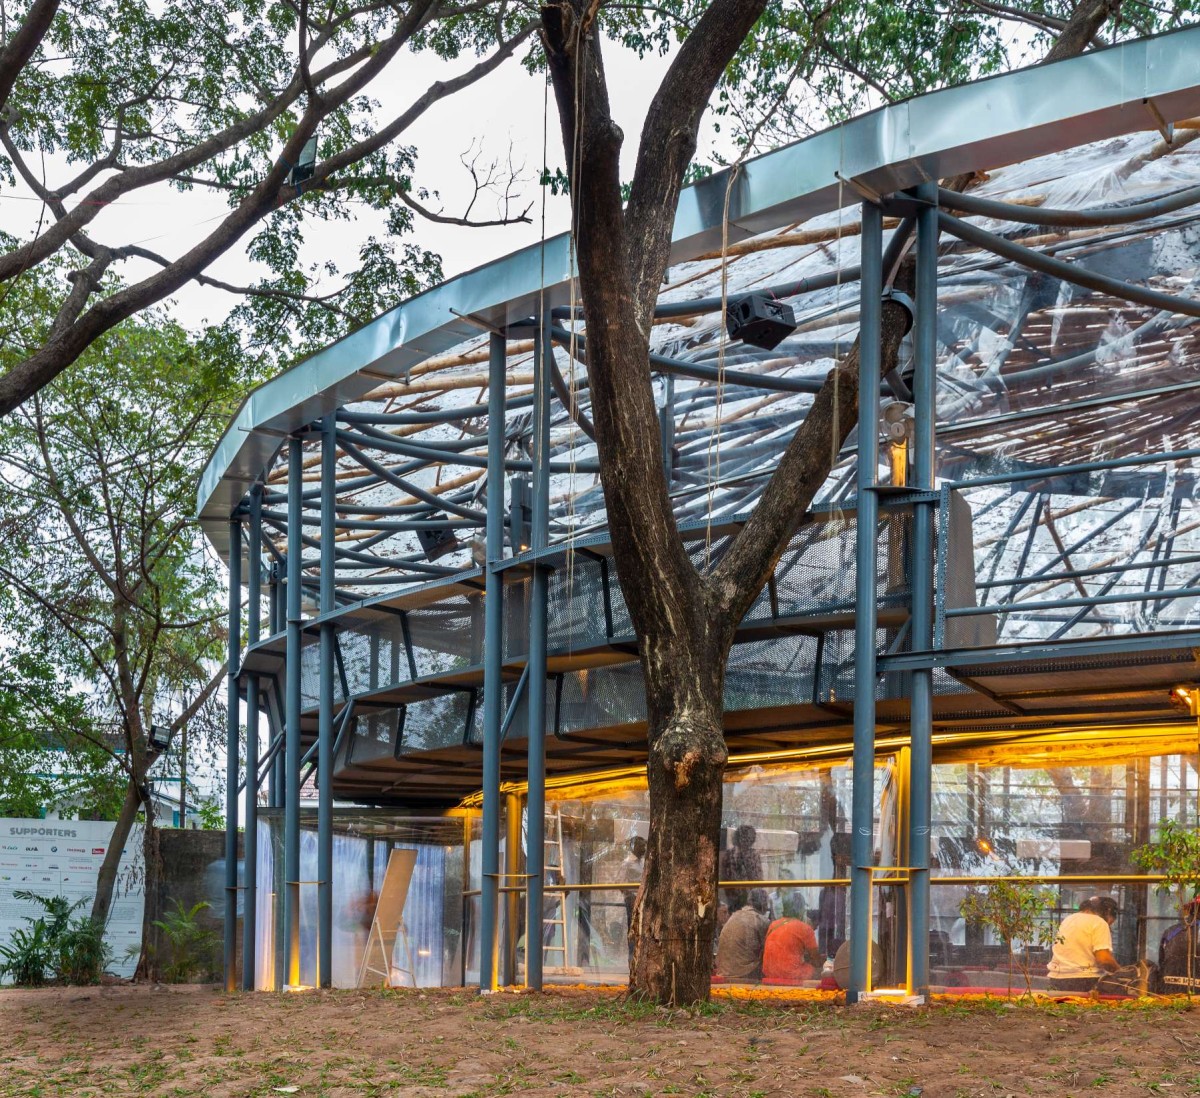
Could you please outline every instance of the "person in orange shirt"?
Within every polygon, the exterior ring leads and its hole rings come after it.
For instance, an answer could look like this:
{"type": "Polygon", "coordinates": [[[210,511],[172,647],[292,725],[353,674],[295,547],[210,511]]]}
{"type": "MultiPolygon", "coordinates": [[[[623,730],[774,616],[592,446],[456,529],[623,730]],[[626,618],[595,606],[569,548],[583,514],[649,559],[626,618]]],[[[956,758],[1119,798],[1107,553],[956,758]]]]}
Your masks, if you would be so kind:
{"type": "Polygon", "coordinates": [[[780,918],[771,923],[767,931],[763,955],[763,980],[791,984],[799,984],[812,978],[823,960],[821,956],[814,930],[809,924],[798,918],[780,918]]]}

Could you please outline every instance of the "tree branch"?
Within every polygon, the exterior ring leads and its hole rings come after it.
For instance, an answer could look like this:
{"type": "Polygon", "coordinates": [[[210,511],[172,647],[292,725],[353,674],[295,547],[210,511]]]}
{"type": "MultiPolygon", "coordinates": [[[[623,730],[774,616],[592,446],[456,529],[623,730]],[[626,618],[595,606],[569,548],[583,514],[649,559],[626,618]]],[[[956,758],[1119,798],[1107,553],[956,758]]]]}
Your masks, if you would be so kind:
{"type": "Polygon", "coordinates": [[[40,45],[51,25],[60,5],[60,0],[34,0],[25,18],[13,36],[0,50],[0,111],[6,105],[14,86],[22,71],[40,45]]]}

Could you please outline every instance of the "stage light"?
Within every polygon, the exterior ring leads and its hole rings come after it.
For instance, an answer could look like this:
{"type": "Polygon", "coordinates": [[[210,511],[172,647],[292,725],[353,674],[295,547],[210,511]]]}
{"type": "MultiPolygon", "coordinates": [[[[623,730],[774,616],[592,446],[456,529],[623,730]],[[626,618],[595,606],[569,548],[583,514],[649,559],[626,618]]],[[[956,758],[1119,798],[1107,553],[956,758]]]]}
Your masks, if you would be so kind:
{"type": "Polygon", "coordinates": [[[314,133],[304,144],[296,164],[292,166],[289,175],[289,182],[294,188],[299,188],[301,184],[312,177],[314,173],[317,154],[317,137],[314,133]]]}
{"type": "Polygon", "coordinates": [[[164,725],[151,724],[149,730],[148,737],[150,745],[156,750],[161,752],[167,750],[170,745],[172,733],[170,726],[164,725]]]}
{"type": "MultiPolygon", "coordinates": [[[[459,547],[459,542],[452,530],[448,526],[417,529],[417,538],[422,550],[429,561],[434,561],[459,547]]],[[[433,519],[447,519],[446,515],[435,515],[433,519]]]]}
{"type": "Polygon", "coordinates": [[[729,302],[726,311],[726,324],[729,337],[771,351],[797,329],[793,311],[787,303],[762,295],[754,294],[729,302]]]}

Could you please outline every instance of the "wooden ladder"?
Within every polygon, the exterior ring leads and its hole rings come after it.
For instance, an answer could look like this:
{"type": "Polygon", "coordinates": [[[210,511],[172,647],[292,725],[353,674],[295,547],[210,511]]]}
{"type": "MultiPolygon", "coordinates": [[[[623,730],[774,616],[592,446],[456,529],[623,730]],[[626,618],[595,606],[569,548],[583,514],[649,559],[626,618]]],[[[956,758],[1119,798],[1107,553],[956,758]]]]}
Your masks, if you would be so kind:
{"type": "MultiPolygon", "coordinates": [[[[553,909],[543,917],[543,972],[550,974],[568,974],[575,971],[570,965],[568,922],[566,912],[566,894],[561,892],[548,893],[552,899],[553,909]],[[551,955],[556,955],[557,963],[551,964],[551,955]]],[[[566,884],[561,809],[556,808],[549,832],[544,841],[543,880],[546,884],[566,884]]]]}

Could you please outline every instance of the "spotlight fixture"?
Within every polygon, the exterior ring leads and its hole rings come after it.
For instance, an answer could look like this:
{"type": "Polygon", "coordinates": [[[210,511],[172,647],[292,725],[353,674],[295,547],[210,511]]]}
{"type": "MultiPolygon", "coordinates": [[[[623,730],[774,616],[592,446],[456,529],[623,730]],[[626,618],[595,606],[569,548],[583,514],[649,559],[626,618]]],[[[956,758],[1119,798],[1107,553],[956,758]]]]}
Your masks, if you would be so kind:
{"type": "Polygon", "coordinates": [[[296,164],[292,166],[289,175],[289,182],[292,187],[299,188],[301,184],[312,177],[314,173],[317,154],[317,136],[314,134],[308,138],[301,151],[296,164]]]}
{"type": "Polygon", "coordinates": [[[1171,689],[1169,696],[1170,703],[1177,708],[1185,710],[1193,717],[1200,716],[1200,688],[1195,685],[1183,684],[1178,684],[1171,689]]]}
{"type": "Polygon", "coordinates": [[[915,415],[913,405],[906,402],[894,400],[883,404],[880,413],[882,432],[887,441],[894,444],[908,443],[912,439],[915,429],[915,415]]]}
{"type": "Polygon", "coordinates": [[[525,477],[513,476],[510,482],[509,533],[511,547],[514,553],[524,552],[530,548],[530,531],[532,519],[532,510],[531,487],[529,479],[525,477]]]}
{"type": "Polygon", "coordinates": [[[148,737],[150,745],[156,750],[161,752],[167,750],[170,745],[172,733],[169,725],[165,725],[151,724],[149,730],[148,737]]]}
{"type": "Polygon", "coordinates": [[[753,294],[729,302],[726,312],[726,324],[729,337],[768,350],[773,349],[793,332],[797,327],[793,311],[787,303],[759,294],[753,294]]]}
{"type": "MultiPolygon", "coordinates": [[[[458,539],[449,527],[430,527],[416,530],[417,538],[422,550],[429,561],[434,561],[459,547],[458,539]]],[[[448,518],[444,515],[434,515],[433,520],[448,518]]]]}

